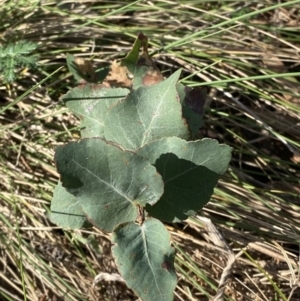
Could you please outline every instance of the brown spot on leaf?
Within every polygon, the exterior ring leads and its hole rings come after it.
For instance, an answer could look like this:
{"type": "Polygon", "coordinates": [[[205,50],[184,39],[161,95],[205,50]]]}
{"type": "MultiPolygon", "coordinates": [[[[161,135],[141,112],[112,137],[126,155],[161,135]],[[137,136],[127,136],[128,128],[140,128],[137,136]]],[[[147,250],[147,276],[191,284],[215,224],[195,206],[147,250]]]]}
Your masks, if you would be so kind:
{"type": "Polygon", "coordinates": [[[132,85],[132,77],[129,71],[126,66],[122,66],[121,64],[116,61],[115,61],[111,64],[109,73],[102,84],[107,85],[114,87],[125,87],[130,88],[132,85]]]}
{"type": "Polygon", "coordinates": [[[161,74],[159,70],[156,70],[150,69],[146,74],[143,79],[142,81],[143,85],[147,86],[151,86],[156,84],[164,80],[164,78],[162,74],[161,74]]]}
{"type": "Polygon", "coordinates": [[[106,87],[104,84],[93,84],[89,87],[91,87],[91,89],[96,90],[106,87]]]}
{"type": "Polygon", "coordinates": [[[78,88],[82,89],[86,87],[87,85],[87,83],[83,83],[79,85],[78,88]]]}
{"type": "Polygon", "coordinates": [[[170,271],[172,268],[171,264],[169,262],[165,261],[161,264],[161,266],[162,268],[168,271],[170,271]]]}

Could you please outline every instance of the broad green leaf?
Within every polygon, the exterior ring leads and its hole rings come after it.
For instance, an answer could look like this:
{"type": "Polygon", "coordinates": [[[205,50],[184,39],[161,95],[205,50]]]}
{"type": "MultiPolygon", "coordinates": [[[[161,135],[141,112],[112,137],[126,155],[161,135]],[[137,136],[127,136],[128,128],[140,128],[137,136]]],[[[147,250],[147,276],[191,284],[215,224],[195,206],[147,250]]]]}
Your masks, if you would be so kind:
{"type": "Polygon", "coordinates": [[[154,165],[156,161],[162,154],[169,153],[173,153],[179,158],[190,161],[197,165],[203,166],[220,175],[226,172],[231,158],[232,147],[224,144],[219,144],[217,140],[206,138],[195,141],[188,141],[175,137],[167,137],[152,142],[137,150],[137,154],[146,158],[154,165]]]}
{"type": "Polygon", "coordinates": [[[186,219],[207,204],[213,192],[213,190],[218,181],[219,175],[216,173],[203,166],[199,166],[190,161],[184,159],[180,159],[175,155],[169,152],[168,154],[164,154],[156,161],[155,166],[157,170],[162,176],[164,183],[164,194],[158,202],[152,206],[148,205],[145,208],[150,215],[163,221],[168,222],[179,222],[186,219]]]}
{"type": "Polygon", "coordinates": [[[115,258],[119,271],[129,287],[144,301],[172,301],[174,297],[173,292],[176,286],[177,279],[174,269],[174,250],[170,245],[170,235],[162,223],[155,219],[148,219],[142,225],[138,225],[133,222],[120,225],[115,229],[112,235],[112,242],[116,244],[112,249],[112,253],[115,258]]]}
{"type": "Polygon", "coordinates": [[[147,87],[141,87],[131,92],[126,99],[118,103],[109,109],[104,123],[105,127],[105,140],[114,142],[128,150],[134,150],[146,144],[163,137],[176,136],[186,139],[190,136],[184,119],[182,117],[182,109],[176,89],[176,83],[180,74],[179,70],[168,79],[158,84],[147,87]]]}
{"type": "Polygon", "coordinates": [[[51,203],[51,211],[50,220],[54,223],[61,227],[65,228],[69,228],[76,229],[81,228],[87,221],[87,220],[81,207],[75,196],[66,191],[59,181],[54,190],[53,197],[51,203]]]}
{"type": "Polygon", "coordinates": [[[137,205],[145,206],[147,203],[154,204],[161,196],[163,192],[163,182],[156,170],[146,159],[130,152],[126,152],[98,138],[91,138],[89,139],[84,139],[79,142],[72,142],[65,145],[57,147],[55,155],[56,166],[61,176],[62,185],[66,188],[68,192],[74,195],[85,213],[88,220],[103,230],[110,231],[117,225],[129,221],[134,221],[137,217],[137,205]]]}
{"type": "Polygon", "coordinates": [[[62,98],[68,107],[80,120],[81,134],[82,138],[98,137],[103,138],[104,132],[104,119],[107,112],[108,108],[122,99],[126,97],[130,90],[123,88],[106,88],[101,85],[88,84],[77,87],[71,90],[62,98]]]}
{"type": "Polygon", "coordinates": [[[161,174],[165,184],[165,188],[163,196],[155,205],[151,206],[147,205],[146,210],[153,216],[161,220],[168,222],[177,222],[185,219],[207,204],[213,192],[213,189],[217,183],[219,176],[227,170],[231,157],[231,148],[226,145],[220,145],[216,140],[208,139],[204,139],[200,141],[192,141],[188,142],[175,137],[161,139],[153,142],[145,146],[137,152],[140,156],[144,156],[156,167],[158,172],[161,174]]]}

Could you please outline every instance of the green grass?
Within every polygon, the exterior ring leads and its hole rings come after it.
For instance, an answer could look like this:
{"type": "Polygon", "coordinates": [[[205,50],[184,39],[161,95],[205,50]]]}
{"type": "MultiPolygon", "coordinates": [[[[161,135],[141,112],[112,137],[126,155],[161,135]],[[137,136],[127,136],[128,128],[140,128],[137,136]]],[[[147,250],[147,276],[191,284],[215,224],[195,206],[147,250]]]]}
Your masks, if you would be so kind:
{"type": "MultiPolygon", "coordinates": [[[[223,293],[226,300],[300,300],[300,291],[289,283],[296,283],[299,276],[300,156],[300,108],[299,25],[300,1],[172,1],[92,1],[84,3],[76,2],[30,0],[26,1],[1,1],[0,25],[1,43],[22,40],[38,43],[39,62],[36,69],[15,69],[16,81],[6,85],[0,78],[0,255],[0,300],[52,300],[54,295],[60,300],[137,300],[132,292],[119,282],[102,282],[92,288],[93,278],[100,272],[117,273],[110,252],[109,235],[96,229],[72,231],[59,229],[49,222],[47,216],[54,186],[58,179],[53,160],[55,145],[78,139],[78,122],[59,101],[60,97],[77,84],[66,69],[66,53],[86,58],[92,58],[98,69],[125,55],[140,31],[148,36],[151,52],[164,75],[168,76],[178,68],[182,68],[182,82],[190,86],[208,86],[210,90],[204,126],[199,133],[200,137],[210,137],[235,147],[229,172],[221,178],[210,203],[198,214],[211,219],[236,256],[236,263],[230,268],[231,276],[223,293]],[[92,244],[84,244],[78,237],[87,238],[92,233],[102,253],[98,254],[92,244]]],[[[214,300],[227,258],[221,247],[216,245],[199,219],[194,217],[181,224],[169,226],[177,252],[176,263],[179,279],[174,300],[214,300]]]]}

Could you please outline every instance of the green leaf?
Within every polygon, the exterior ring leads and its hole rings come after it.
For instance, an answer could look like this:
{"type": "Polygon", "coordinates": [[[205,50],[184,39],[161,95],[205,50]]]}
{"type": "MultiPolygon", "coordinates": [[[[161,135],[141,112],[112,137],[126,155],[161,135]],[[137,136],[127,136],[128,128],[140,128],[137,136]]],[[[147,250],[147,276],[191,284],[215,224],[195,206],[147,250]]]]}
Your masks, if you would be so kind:
{"type": "Polygon", "coordinates": [[[36,67],[36,63],[39,57],[36,55],[30,55],[31,52],[35,50],[38,46],[38,44],[26,41],[27,40],[21,40],[15,43],[9,43],[5,46],[0,46],[0,70],[3,77],[4,82],[7,83],[13,82],[16,78],[15,69],[21,67],[26,67],[31,68],[36,67]]]}
{"type": "Polygon", "coordinates": [[[128,74],[133,78],[132,83],[132,88],[135,90],[141,86],[148,86],[156,84],[164,80],[163,76],[149,55],[148,50],[148,40],[146,36],[142,33],[140,33],[137,38],[130,52],[121,62],[121,66],[126,67],[128,74]],[[139,56],[140,50],[141,47],[143,52],[139,56]]]}
{"type": "Polygon", "coordinates": [[[87,220],[81,207],[77,200],[73,195],[66,191],[67,190],[63,187],[59,181],[55,188],[53,196],[51,203],[51,211],[50,220],[54,223],[61,227],[66,228],[77,229],[82,227],[87,221],[87,220]]]}
{"type": "Polygon", "coordinates": [[[156,161],[155,166],[160,174],[161,174],[165,184],[165,189],[162,198],[154,206],[147,205],[145,209],[152,216],[166,222],[180,222],[187,218],[208,203],[213,192],[214,187],[217,183],[219,176],[205,167],[196,165],[192,162],[183,159],[179,159],[176,155],[169,153],[168,154],[164,154],[156,161]]]}
{"type": "Polygon", "coordinates": [[[156,161],[162,154],[169,153],[173,153],[179,158],[190,161],[199,166],[203,166],[220,175],[227,171],[231,156],[232,149],[230,146],[223,144],[219,144],[217,140],[206,138],[195,141],[188,141],[175,137],[167,137],[152,142],[146,145],[137,151],[137,154],[146,158],[154,165],[156,161]]]}
{"type": "Polygon", "coordinates": [[[104,134],[104,119],[109,108],[111,106],[127,96],[130,90],[123,88],[106,88],[101,85],[88,84],[86,85],[80,86],[71,90],[62,98],[68,107],[80,120],[81,134],[82,138],[98,137],[103,138],[104,134]]]}
{"type": "Polygon", "coordinates": [[[109,73],[109,68],[107,67],[104,67],[97,69],[95,74],[96,76],[96,82],[100,82],[104,81],[104,80],[107,76],[109,73]]]}
{"type": "Polygon", "coordinates": [[[118,224],[130,221],[134,221],[137,217],[137,205],[145,206],[147,203],[154,204],[161,196],[163,192],[163,182],[160,175],[156,171],[149,161],[133,153],[123,151],[117,147],[113,146],[98,138],[92,138],[88,139],[84,139],[79,142],[71,142],[66,145],[57,147],[55,155],[56,166],[61,176],[62,185],[66,188],[68,192],[75,196],[86,216],[89,221],[105,231],[111,231],[118,224]]]}
{"type": "Polygon", "coordinates": [[[118,103],[109,109],[104,123],[105,127],[105,139],[116,143],[128,150],[134,150],[150,142],[166,136],[177,136],[186,139],[189,137],[188,128],[182,116],[182,112],[181,107],[176,89],[176,83],[180,74],[180,69],[166,80],[158,84],[147,87],[141,87],[131,92],[126,99],[118,103]]]}
{"type": "Polygon", "coordinates": [[[203,125],[204,105],[206,100],[207,95],[207,91],[206,87],[197,87],[193,88],[187,87],[178,82],[177,86],[177,90],[179,94],[183,110],[183,116],[187,121],[189,128],[191,132],[192,140],[196,136],[200,129],[203,125]]]}
{"type": "Polygon", "coordinates": [[[139,54],[141,46],[143,46],[144,49],[147,49],[148,41],[147,37],[142,33],[140,33],[136,39],[133,46],[131,50],[125,58],[121,61],[121,65],[126,66],[131,73],[134,74],[136,69],[139,56],[139,54]]]}
{"type": "Polygon", "coordinates": [[[164,181],[165,187],[164,193],[161,199],[154,206],[146,205],[147,212],[154,217],[167,222],[178,222],[183,220],[194,213],[208,203],[220,175],[226,171],[231,158],[231,148],[226,145],[220,145],[216,140],[208,139],[204,139],[200,141],[192,141],[188,142],[175,137],[170,138],[164,138],[153,142],[145,146],[137,152],[140,156],[144,156],[156,167],[157,171],[161,174],[164,181]]]}
{"type": "Polygon", "coordinates": [[[134,223],[128,223],[120,225],[115,229],[112,235],[112,241],[116,244],[112,249],[112,253],[115,258],[118,269],[129,287],[144,301],[172,301],[174,297],[173,292],[176,286],[177,279],[174,269],[174,250],[170,245],[170,235],[162,223],[154,219],[148,219],[141,226],[134,223]]]}

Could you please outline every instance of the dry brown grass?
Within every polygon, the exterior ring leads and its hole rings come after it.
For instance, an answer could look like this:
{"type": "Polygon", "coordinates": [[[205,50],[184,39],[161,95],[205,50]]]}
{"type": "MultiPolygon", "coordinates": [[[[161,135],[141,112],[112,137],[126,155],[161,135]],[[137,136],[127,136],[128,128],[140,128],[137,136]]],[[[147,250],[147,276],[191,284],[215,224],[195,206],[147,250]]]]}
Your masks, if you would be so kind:
{"type": "MultiPolygon", "coordinates": [[[[93,228],[89,231],[65,231],[50,223],[47,216],[54,186],[59,179],[53,163],[54,145],[79,138],[76,119],[68,113],[59,101],[60,96],[76,85],[64,64],[67,51],[82,57],[94,58],[95,66],[103,66],[126,53],[138,32],[143,31],[149,38],[158,64],[166,76],[178,68],[183,68],[183,77],[192,76],[186,79],[186,84],[197,85],[206,83],[210,88],[210,99],[201,136],[215,138],[236,148],[229,171],[220,181],[210,202],[200,214],[211,220],[225,239],[236,258],[225,290],[224,300],[300,300],[299,278],[300,185],[299,152],[300,130],[300,78],[299,55],[300,1],[284,1],[268,11],[275,1],[218,1],[180,1],[141,1],[125,9],[126,1],[79,1],[74,4],[64,1],[1,1],[0,6],[6,9],[0,29],[3,42],[13,35],[39,43],[40,60],[38,70],[18,70],[18,79],[12,85],[0,85],[0,186],[0,300],[136,300],[135,295],[120,282],[103,282],[92,287],[94,276],[101,272],[117,273],[111,256],[109,235],[93,228]],[[27,95],[18,99],[22,94],[63,65],[54,75],[27,95]],[[97,242],[98,250],[90,243],[82,242],[82,237],[97,242]],[[243,19],[244,15],[252,12],[252,16],[243,19]]],[[[182,224],[169,225],[177,251],[176,262],[179,280],[175,300],[213,300],[228,257],[227,253],[211,241],[211,235],[195,216],[182,224]]]]}

